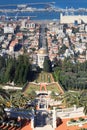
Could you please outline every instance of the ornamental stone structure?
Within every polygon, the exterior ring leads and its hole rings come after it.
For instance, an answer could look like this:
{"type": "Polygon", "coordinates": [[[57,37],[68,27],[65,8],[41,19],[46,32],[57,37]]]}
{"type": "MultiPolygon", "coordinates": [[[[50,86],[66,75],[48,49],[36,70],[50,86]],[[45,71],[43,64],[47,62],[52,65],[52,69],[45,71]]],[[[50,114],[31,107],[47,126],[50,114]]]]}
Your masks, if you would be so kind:
{"type": "Polygon", "coordinates": [[[38,57],[38,66],[43,69],[43,64],[46,57],[48,57],[48,55],[47,48],[45,47],[41,47],[43,48],[40,48],[37,55],[38,57]]]}

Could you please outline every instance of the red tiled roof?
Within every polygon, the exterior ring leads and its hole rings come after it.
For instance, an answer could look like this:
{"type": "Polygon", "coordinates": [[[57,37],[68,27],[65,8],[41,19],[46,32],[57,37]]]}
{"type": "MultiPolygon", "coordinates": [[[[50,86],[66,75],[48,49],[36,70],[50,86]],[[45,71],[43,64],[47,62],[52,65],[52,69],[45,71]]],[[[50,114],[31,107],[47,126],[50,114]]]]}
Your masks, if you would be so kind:
{"type": "Polygon", "coordinates": [[[17,33],[16,36],[19,37],[23,36],[23,33],[19,32],[21,33],[17,33]]]}
{"type": "Polygon", "coordinates": [[[15,46],[18,42],[17,38],[16,40],[12,41],[10,45],[11,47],[15,46]]]}

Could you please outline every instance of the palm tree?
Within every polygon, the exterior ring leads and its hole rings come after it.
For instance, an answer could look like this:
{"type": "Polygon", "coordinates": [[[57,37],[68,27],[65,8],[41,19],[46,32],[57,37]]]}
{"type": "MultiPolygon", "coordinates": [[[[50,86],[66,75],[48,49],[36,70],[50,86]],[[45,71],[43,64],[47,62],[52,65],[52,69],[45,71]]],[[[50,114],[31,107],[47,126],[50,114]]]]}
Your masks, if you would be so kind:
{"type": "Polygon", "coordinates": [[[87,104],[86,98],[87,100],[87,93],[86,95],[87,92],[86,91],[82,91],[80,92],[66,92],[63,96],[63,100],[62,101],[66,107],[69,107],[75,105],[78,107],[83,106],[86,104],[87,104]]]}
{"type": "Polygon", "coordinates": [[[86,116],[87,114],[87,104],[84,105],[84,110],[83,111],[86,116]]]}
{"type": "Polygon", "coordinates": [[[61,100],[61,96],[62,96],[60,92],[58,95],[53,91],[51,93],[51,98],[55,100],[56,101],[57,101],[61,100]]]}
{"type": "Polygon", "coordinates": [[[5,90],[1,89],[0,90],[0,119],[4,120],[5,117],[7,117],[7,115],[4,109],[8,100],[9,100],[9,95],[5,90]]]}
{"type": "Polygon", "coordinates": [[[4,112],[4,107],[0,105],[0,120],[4,120],[5,117],[7,117],[7,115],[5,111],[4,112]]]}
{"type": "Polygon", "coordinates": [[[63,105],[67,107],[72,106],[71,104],[72,104],[71,100],[72,102],[72,97],[70,92],[65,92],[65,93],[62,98],[62,101],[63,105]]]}
{"type": "Polygon", "coordinates": [[[32,101],[37,97],[35,96],[37,96],[35,91],[30,91],[32,92],[28,94],[28,99],[32,101]]]}
{"type": "Polygon", "coordinates": [[[16,107],[21,108],[25,107],[26,104],[28,100],[27,96],[26,96],[21,92],[17,91],[19,92],[13,93],[10,97],[10,101],[13,107],[16,107]]]}
{"type": "Polygon", "coordinates": [[[0,88],[0,94],[3,98],[8,99],[9,99],[10,96],[8,92],[7,93],[4,89],[0,88]]]}

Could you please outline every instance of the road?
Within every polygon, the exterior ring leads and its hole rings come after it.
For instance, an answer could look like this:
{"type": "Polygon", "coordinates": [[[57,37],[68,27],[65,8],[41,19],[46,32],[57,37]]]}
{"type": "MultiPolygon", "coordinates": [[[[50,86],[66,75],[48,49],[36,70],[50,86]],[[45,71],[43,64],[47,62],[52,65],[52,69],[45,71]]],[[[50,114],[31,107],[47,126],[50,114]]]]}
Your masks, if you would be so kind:
{"type": "Polygon", "coordinates": [[[40,29],[40,33],[39,44],[39,48],[43,47],[47,47],[46,43],[47,45],[46,40],[46,24],[43,24],[42,22],[40,29]]]}

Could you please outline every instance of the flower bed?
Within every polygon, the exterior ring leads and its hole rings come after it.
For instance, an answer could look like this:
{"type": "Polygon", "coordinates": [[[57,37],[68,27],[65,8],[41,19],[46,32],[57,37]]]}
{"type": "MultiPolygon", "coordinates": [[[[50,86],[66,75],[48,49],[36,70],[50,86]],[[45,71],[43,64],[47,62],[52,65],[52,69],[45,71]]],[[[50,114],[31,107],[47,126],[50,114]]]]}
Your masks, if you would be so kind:
{"type": "Polygon", "coordinates": [[[82,119],[84,120],[81,120],[77,119],[79,120],[74,120],[74,119],[67,122],[67,126],[73,126],[82,124],[83,125],[87,123],[87,118],[82,119]]]}

